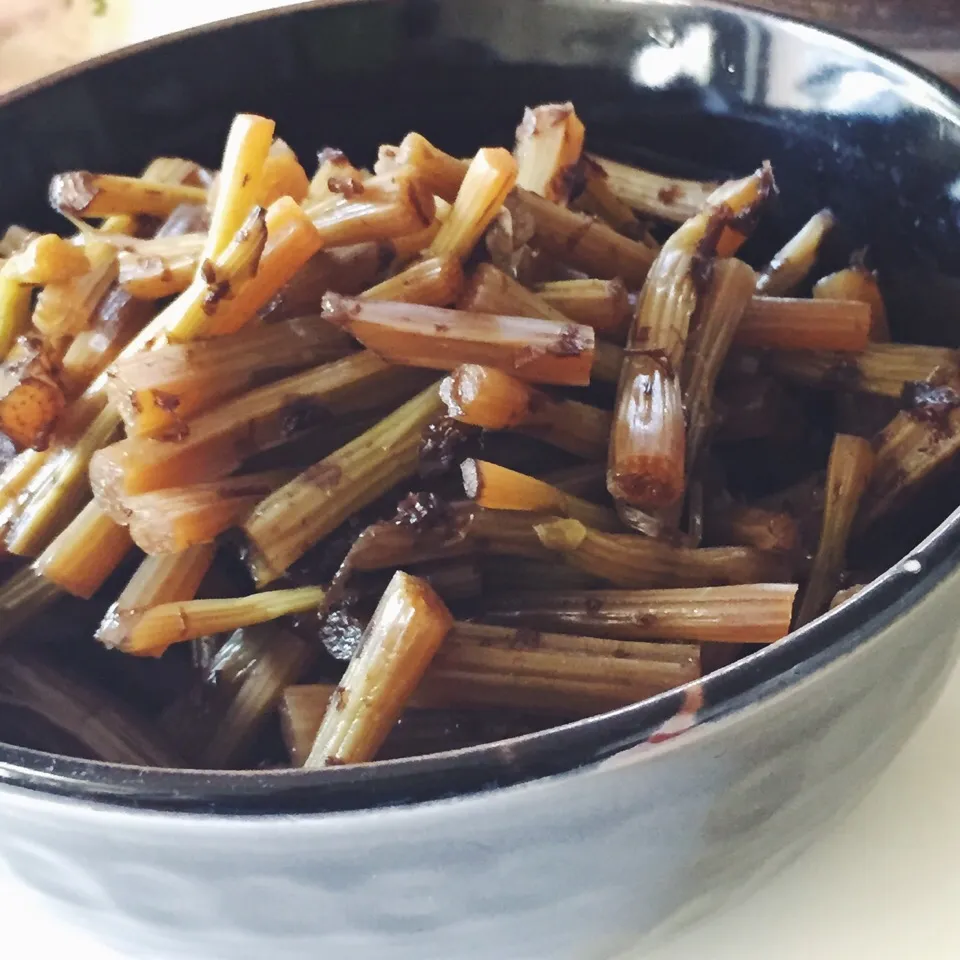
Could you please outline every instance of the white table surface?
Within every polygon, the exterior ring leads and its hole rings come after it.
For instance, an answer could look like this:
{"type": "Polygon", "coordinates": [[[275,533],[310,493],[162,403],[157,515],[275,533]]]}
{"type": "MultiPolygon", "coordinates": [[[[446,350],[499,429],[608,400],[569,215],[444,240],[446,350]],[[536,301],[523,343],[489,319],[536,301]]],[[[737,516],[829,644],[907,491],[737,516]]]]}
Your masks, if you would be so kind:
{"type": "MultiPolygon", "coordinates": [[[[655,950],[634,952],[627,960],[687,960],[708,955],[712,960],[953,960],[960,958],[960,771],[960,669],[926,722],[862,804],[786,871],[738,904],[655,950]]],[[[60,923],[40,902],[0,873],[0,958],[29,956],[33,960],[137,960],[108,951],[87,935],[60,923]]],[[[223,16],[279,4],[268,0],[204,0],[203,4],[160,3],[156,0],[109,0],[110,17],[90,37],[90,52],[223,16]]]]}

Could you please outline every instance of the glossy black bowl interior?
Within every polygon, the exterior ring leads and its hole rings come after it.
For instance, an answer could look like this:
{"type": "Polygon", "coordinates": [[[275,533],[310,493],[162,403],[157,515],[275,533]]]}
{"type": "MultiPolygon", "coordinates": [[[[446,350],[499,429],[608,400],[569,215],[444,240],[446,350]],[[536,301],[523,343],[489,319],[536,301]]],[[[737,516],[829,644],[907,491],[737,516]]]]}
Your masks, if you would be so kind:
{"type": "MultiPolygon", "coordinates": [[[[720,176],[746,172],[770,158],[782,191],[779,209],[751,245],[760,260],[816,209],[830,205],[844,229],[835,243],[838,255],[867,244],[883,278],[894,325],[909,340],[954,344],[958,329],[953,316],[960,271],[960,110],[952,92],[865,48],[788,20],[723,5],[619,0],[412,0],[312,6],[248,19],[111,56],[11,97],[0,105],[0,221],[61,227],[44,203],[47,179],[56,171],[81,168],[134,173],[157,154],[180,154],[215,166],[233,113],[257,111],[276,118],[279,132],[302,157],[333,144],[362,159],[415,128],[454,153],[466,154],[481,144],[510,143],[524,104],[571,99],[586,123],[591,149],[677,174],[720,176]]],[[[346,809],[437,798],[566,771],[640,742],[680,708],[681,691],[615,713],[506,743],[420,759],[316,772],[224,773],[140,770],[57,757],[0,745],[0,779],[33,788],[127,804],[218,812],[346,809]]],[[[956,517],[914,551],[921,573],[898,566],[842,610],[704,681],[703,721],[724,714],[796,680],[866,639],[907,605],[917,602],[960,556],[956,517]]]]}

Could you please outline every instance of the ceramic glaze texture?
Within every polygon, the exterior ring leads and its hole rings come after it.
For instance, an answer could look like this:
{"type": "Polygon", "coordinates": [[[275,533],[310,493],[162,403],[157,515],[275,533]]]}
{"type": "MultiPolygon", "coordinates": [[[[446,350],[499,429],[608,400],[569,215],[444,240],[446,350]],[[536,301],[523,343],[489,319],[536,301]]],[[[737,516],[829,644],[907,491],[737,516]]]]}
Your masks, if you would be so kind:
{"type": "MultiPolygon", "coordinates": [[[[774,869],[863,793],[929,707],[957,654],[959,519],[955,516],[891,572],[832,615],[704,682],[697,726],[661,743],[646,742],[683,704],[679,692],[553,732],[436,758],[312,772],[211,773],[123,769],[0,746],[0,855],[15,873],[69,915],[133,956],[235,960],[349,955],[356,960],[591,960],[611,956],[647,933],[710,908],[764,869],[774,869]]],[[[783,201],[752,249],[760,260],[815,210],[830,204],[839,217],[843,252],[868,242],[881,270],[893,325],[910,339],[956,344],[957,277],[960,273],[960,111],[951,94],[861,47],[785,21],[726,7],[665,2],[413,0],[304,9],[189,37],[121,56],[0,105],[0,222],[55,223],[41,208],[48,175],[62,169],[138,170],[153,155],[180,153],[215,164],[231,114],[241,109],[267,113],[302,156],[331,142],[360,157],[416,128],[453,152],[509,140],[525,103],[574,99],[597,150],[695,175],[742,173],[769,157],[777,171],[783,201]]]]}

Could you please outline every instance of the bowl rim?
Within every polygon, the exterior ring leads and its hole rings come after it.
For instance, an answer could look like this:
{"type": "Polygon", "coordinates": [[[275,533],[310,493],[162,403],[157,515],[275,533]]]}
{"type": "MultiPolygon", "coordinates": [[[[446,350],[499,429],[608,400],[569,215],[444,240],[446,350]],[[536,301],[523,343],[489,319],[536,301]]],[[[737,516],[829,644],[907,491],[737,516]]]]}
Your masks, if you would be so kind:
{"type": "MultiPolygon", "coordinates": [[[[602,762],[644,742],[654,747],[637,762],[657,754],[656,742],[679,739],[686,730],[701,728],[779,694],[878,636],[884,628],[921,602],[960,561],[960,507],[919,544],[852,599],[773,644],[696,681],[632,705],[533,734],[433,755],[311,771],[297,769],[232,771],[150,768],[78,759],[0,743],[0,785],[63,798],[151,811],[173,810],[210,816],[226,814],[289,815],[370,810],[385,806],[411,806],[539,781],[602,762]],[[520,758],[530,762],[519,776],[509,772],[520,758]],[[470,771],[470,786],[456,785],[470,771]]],[[[113,62],[241,25],[350,6],[386,6],[391,0],[307,0],[303,2],[214,21],[110,51],[35,80],[0,96],[0,109],[113,62]]],[[[842,32],[793,17],[722,0],[652,0],[666,8],[700,7],[781,27],[786,24],[826,44],[850,46],[939,94],[950,121],[960,129],[960,93],[934,74],[896,54],[842,32]]],[[[617,0],[638,6],[651,0],[617,0]]]]}

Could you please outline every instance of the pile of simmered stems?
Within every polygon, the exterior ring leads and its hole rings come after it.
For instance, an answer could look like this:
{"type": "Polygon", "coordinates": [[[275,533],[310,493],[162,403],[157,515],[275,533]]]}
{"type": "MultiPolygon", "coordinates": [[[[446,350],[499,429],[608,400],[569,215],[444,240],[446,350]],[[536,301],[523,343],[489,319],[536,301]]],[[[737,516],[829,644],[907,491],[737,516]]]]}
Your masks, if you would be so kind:
{"type": "MultiPolygon", "coordinates": [[[[860,262],[819,280],[803,298],[833,216],[818,212],[760,273],[736,257],[776,190],[770,166],[720,185],[668,178],[584,153],[584,127],[569,103],[527,109],[513,150],[483,147],[469,160],[448,155],[415,133],[381,150],[372,174],[327,149],[312,180],[266,118],[237,116],[216,175],[179,158],[159,158],[137,178],[75,171],[53,178],[49,199],[77,228],[69,239],[10,228],[0,248],[0,417],[9,459],[0,477],[0,517],[7,554],[27,559],[0,589],[4,636],[19,632],[64,594],[91,599],[136,548],[143,556],[97,631],[100,642],[129,654],[159,656],[174,644],[219,638],[214,663],[223,688],[209,735],[181,745],[179,762],[213,766],[243,763],[262,720],[280,708],[292,760],[310,767],[367,761],[397,753],[397,723],[453,709],[511,711],[549,724],[617,708],[699,679],[703,652],[766,645],[823,613],[843,586],[848,541],[897,507],[960,447],[953,350],[890,343],[878,281],[860,262]],[[582,464],[545,477],[534,461],[525,472],[473,455],[446,464],[463,476],[459,503],[424,496],[358,535],[334,583],[290,586],[290,568],[358,514],[401,489],[417,491],[425,446],[453,420],[470,428],[524,434],[582,464]],[[730,495],[711,455],[716,444],[779,429],[767,393],[785,383],[837,393],[839,425],[829,455],[794,492],[748,504],[730,495]],[[355,577],[393,570],[360,641],[339,684],[306,684],[322,653],[280,618],[330,613],[355,577]],[[253,584],[247,595],[228,595],[216,558],[240,537],[253,584]],[[889,421],[871,441],[862,437],[862,404],[879,403],[889,421]],[[810,509],[791,510],[795,493],[810,509]]],[[[168,732],[186,723],[188,692],[164,716],[168,732]]],[[[132,759],[108,738],[104,759],[132,759]]]]}

